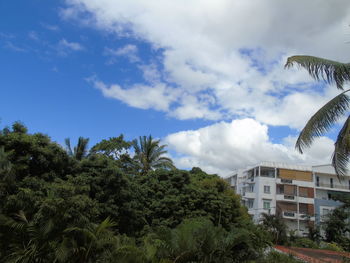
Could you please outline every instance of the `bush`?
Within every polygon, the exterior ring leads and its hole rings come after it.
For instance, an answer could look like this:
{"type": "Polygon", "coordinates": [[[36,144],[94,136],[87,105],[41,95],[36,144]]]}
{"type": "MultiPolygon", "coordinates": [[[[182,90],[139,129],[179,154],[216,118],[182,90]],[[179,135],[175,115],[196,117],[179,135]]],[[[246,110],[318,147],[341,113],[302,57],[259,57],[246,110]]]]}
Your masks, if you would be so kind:
{"type": "Polygon", "coordinates": [[[317,243],[307,238],[299,238],[295,240],[292,244],[292,246],[307,248],[309,248],[318,249],[319,247],[317,243]]]}
{"type": "MultiPolygon", "coordinates": [[[[302,261],[296,259],[291,255],[289,253],[289,255],[274,251],[272,251],[262,258],[254,262],[256,263],[296,263],[301,263],[302,261]]],[[[251,261],[253,262],[255,261],[251,261]]]]}
{"type": "Polygon", "coordinates": [[[337,244],[333,242],[329,243],[325,242],[321,242],[320,247],[322,248],[320,249],[335,251],[339,252],[343,252],[344,251],[342,247],[337,244]]]}

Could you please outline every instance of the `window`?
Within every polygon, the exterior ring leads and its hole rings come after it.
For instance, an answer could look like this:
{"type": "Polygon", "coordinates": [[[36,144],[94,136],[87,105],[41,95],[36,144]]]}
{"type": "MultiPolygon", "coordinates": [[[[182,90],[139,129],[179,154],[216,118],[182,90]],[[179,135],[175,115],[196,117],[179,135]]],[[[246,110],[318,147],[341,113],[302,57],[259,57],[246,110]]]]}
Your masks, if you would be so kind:
{"type": "Polygon", "coordinates": [[[320,180],[319,176],[316,176],[316,186],[320,186],[320,180]]]}
{"type": "Polygon", "coordinates": [[[250,185],[248,189],[248,192],[254,192],[254,185],[250,185]]]}
{"type": "Polygon", "coordinates": [[[254,199],[248,199],[247,205],[248,209],[254,208],[253,207],[254,203],[254,199]]]}
{"type": "Polygon", "coordinates": [[[264,210],[269,210],[270,208],[270,201],[266,200],[263,201],[263,206],[264,210]]]}
{"type": "Polygon", "coordinates": [[[330,178],[330,188],[333,188],[334,187],[333,182],[333,178],[330,178]]]}
{"type": "Polygon", "coordinates": [[[322,214],[323,216],[327,216],[329,214],[330,210],[325,208],[322,209],[322,214]]]}
{"type": "Polygon", "coordinates": [[[277,194],[284,194],[284,186],[282,185],[277,185],[277,194]]]}
{"type": "Polygon", "coordinates": [[[264,186],[264,193],[270,194],[270,186],[264,186]]]}
{"type": "Polygon", "coordinates": [[[262,167],[260,169],[260,176],[265,177],[275,178],[275,170],[274,168],[262,167]]]}

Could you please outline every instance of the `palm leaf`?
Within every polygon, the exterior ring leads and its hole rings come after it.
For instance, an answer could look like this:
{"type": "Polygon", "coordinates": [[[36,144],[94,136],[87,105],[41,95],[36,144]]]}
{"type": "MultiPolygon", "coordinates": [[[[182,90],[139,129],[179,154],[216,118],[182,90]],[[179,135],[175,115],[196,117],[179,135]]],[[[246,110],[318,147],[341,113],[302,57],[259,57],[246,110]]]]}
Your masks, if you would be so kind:
{"type": "Polygon", "coordinates": [[[335,83],[338,89],[343,89],[343,83],[350,80],[350,63],[342,63],[317,57],[311,56],[297,55],[299,56],[293,56],[288,58],[284,68],[291,68],[295,63],[301,67],[305,68],[314,79],[317,80],[323,79],[325,81],[330,84],[335,83]]]}
{"type": "Polygon", "coordinates": [[[350,90],[347,90],[335,97],[326,104],[313,115],[301,132],[298,138],[296,143],[296,147],[300,153],[303,153],[303,148],[310,147],[315,137],[319,137],[328,131],[329,131],[332,126],[348,109],[350,105],[350,98],[344,93],[350,90]]]}
{"type": "Polygon", "coordinates": [[[74,152],[75,158],[78,160],[82,160],[84,156],[85,157],[87,153],[87,149],[89,140],[89,138],[78,137],[78,143],[76,147],[74,147],[74,152]]]}
{"type": "Polygon", "coordinates": [[[337,139],[335,143],[335,148],[332,159],[332,164],[335,169],[336,173],[337,174],[339,179],[343,178],[347,173],[348,169],[347,168],[349,162],[350,146],[350,116],[349,116],[346,121],[344,125],[338,135],[337,139]]]}
{"type": "Polygon", "coordinates": [[[68,155],[71,156],[73,156],[73,152],[71,147],[70,138],[66,138],[65,141],[66,146],[68,155]]]}

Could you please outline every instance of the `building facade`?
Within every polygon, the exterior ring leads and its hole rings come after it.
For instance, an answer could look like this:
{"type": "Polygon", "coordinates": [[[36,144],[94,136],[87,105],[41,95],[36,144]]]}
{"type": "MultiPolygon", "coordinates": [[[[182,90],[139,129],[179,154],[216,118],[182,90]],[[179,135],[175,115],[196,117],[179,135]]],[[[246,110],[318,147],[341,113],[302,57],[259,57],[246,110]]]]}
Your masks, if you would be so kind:
{"type": "Polygon", "coordinates": [[[350,177],[346,176],[340,183],[332,166],[328,165],[313,166],[304,166],[294,165],[272,162],[263,162],[257,165],[244,169],[237,170],[230,176],[225,179],[237,193],[241,196],[242,202],[247,208],[248,212],[256,223],[260,222],[262,213],[278,215],[282,217],[290,231],[294,231],[299,235],[306,235],[310,224],[320,224],[333,209],[341,205],[341,202],[332,200],[332,196],[340,192],[350,194],[350,177]]]}

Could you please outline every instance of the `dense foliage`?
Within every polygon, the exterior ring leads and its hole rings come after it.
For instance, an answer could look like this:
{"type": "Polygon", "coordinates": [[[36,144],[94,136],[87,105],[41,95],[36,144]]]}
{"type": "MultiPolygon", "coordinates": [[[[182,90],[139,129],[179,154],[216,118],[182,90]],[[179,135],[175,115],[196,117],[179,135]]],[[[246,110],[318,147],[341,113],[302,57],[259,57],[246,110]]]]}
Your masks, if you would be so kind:
{"type": "Polygon", "coordinates": [[[0,257],[4,262],[243,262],[259,258],[264,248],[270,244],[268,235],[258,226],[253,225],[245,209],[240,205],[239,198],[222,179],[215,175],[209,175],[198,168],[186,171],[176,169],[166,157],[162,156],[165,152],[164,147],[159,141],[148,142],[153,138],[142,137],[146,141],[140,141],[139,150],[133,156],[129,154],[130,147],[137,149],[137,141],[128,142],[121,136],[101,141],[87,150],[87,139],[80,138],[76,147],[72,149],[67,139],[67,150],[50,140],[48,136],[40,133],[30,134],[25,126],[16,122],[12,127],[1,129],[0,136],[0,257]],[[147,165],[142,156],[141,143],[148,144],[153,153],[147,165]]]}

